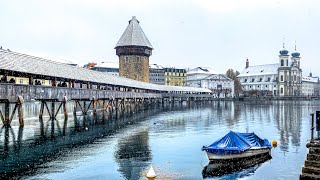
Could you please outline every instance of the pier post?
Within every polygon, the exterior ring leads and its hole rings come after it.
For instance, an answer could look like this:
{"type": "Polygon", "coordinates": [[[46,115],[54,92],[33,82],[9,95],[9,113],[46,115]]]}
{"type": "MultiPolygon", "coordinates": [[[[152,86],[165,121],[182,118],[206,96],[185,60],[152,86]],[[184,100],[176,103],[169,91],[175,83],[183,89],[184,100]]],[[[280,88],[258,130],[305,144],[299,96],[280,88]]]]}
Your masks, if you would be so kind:
{"type": "Polygon", "coordinates": [[[76,115],[77,107],[77,102],[78,104],[77,100],[74,100],[74,109],[73,114],[76,115]]]}
{"type": "Polygon", "coordinates": [[[52,117],[52,121],[54,121],[55,117],[55,103],[56,102],[52,101],[51,112],[52,117]]]}
{"type": "Polygon", "coordinates": [[[87,115],[86,102],[84,99],[83,106],[83,114],[86,115],[87,115]]]}
{"type": "Polygon", "coordinates": [[[10,105],[8,100],[6,103],[5,101],[5,116],[4,125],[7,125],[5,126],[10,125],[10,105]]]}
{"type": "Polygon", "coordinates": [[[63,102],[63,105],[64,117],[66,121],[68,118],[68,113],[66,105],[67,101],[67,98],[68,97],[64,96],[63,100],[62,104],[63,102]]]}
{"type": "Polygon", "coordinates": [[[25,126],[24,125],[24,120],[23,116],[24,118],[23,110],[23,106],[22,106],[24,102],[24,100],[22,96],[18,96],[18,103],[17,101],[18,109],[18,115],[20,128],[21,127],[25,126]]]}
{"type": "Polygon", "coordinates": [[[97,104],[97,100],[94,96],[93,98],[93,114],[96,115],[97,109],[96,108],[97,104]]]}
{"type": "Polygon", "coordinates": [[[314,124],[314,113],[309,114],[311,115],[311,143],[314,139],[314,127],[315,129],[314,124]]]}

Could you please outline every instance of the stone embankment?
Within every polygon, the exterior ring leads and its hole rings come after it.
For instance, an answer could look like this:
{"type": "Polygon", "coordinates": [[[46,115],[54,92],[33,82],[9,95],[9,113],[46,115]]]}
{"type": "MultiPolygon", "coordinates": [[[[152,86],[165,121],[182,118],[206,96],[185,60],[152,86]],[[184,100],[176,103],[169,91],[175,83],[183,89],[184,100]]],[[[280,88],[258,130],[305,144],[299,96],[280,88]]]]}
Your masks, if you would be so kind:
{"type": "Polygon", "coordinates": [[[303,168],[302,169],[302,174],[300,175],[300,179],[304,180],[307,179],[320,179],[320,141],[318,140],[314,140],[306,145],[309,150],[309,152],[303,168]]]}

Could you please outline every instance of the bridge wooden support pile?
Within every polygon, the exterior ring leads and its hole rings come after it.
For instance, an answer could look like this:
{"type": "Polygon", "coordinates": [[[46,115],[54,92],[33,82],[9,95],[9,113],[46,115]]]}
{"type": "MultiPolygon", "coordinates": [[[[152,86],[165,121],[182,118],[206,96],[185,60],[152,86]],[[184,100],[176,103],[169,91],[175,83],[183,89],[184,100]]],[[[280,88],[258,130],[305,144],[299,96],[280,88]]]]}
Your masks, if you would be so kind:
{"type": "Polygon", "coordinates": [[[10,125],[13,119],[15,114],[16,114],[16,110],[18,113],[19,125],[22,126],[24,126],[23,112],[23,105],[24,101],[22,97],[20,96],[19,96],[16,102],[12,102],[7,99],[0,99],[0,104],[4,106],[4,114],[0,108],[0,118],[3,123],[3,125],[7,126],[11,126],[10,125]],[[11,104],[14,104],[14,106],[12,110],[9,109],[12,107],[11,104]]]}
{"type": "MultiPolygon", "coordinates": [[[[95,116],[99,110],[103,115],[104,117],[106,113],[109,118],[113,117],[118,118],[126,113],[127,114],[132,114],[149,108],[157,105],[159,106],[167,103],[173,105],[176,103],[182,104],[184,101],[188,104],[198,101],[208,101],[213,100],[209,98],[191,97],[186,98],[184,97],[173,97],[161,98],[157,97],[153,98],[148,97],[142,98],[119,98],[121,97],[113,98],[114,97],[106,98],[99,98],[94,97],[90,98],[73,98],[69,100],[74,102],[73,113],[75,117],[80,110],[81,115],[88,115],[89,111],[95,116]]],[[[65,121],[68,119],[68,112],[67,105],[68,99],[65,95],[62,100],[55,98],[51,99],[45,98],[39,98],[35,100],[40,102],[40,108],[39,117],[40,121],[41,121],[46,113],[52,122],[56,120],[59,113],[62,108],[65,121]]],[[[4,125],[10,125],[17,110],[18,114],[19,122],[20,126],[24,126],[23,113],[23,99],[20,95],[16,102],[9,101],[8,99],[0,99],[0,104],[3,104],[4,108],[4,113],[0,110],[0,118],[4,125]],[[13,107],[12,111],[9,109],[13,107]]]]}

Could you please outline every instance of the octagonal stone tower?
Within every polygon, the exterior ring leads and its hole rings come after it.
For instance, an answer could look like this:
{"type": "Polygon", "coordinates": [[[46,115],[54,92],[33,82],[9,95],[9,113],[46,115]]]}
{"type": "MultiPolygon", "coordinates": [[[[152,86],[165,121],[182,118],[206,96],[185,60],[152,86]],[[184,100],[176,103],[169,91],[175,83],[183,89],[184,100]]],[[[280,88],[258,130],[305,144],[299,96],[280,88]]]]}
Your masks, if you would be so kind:
{"type": "Polygon", "coordinates": [[[119,75],[123,77],[145,82],[149,82],[149,56],[151,56],[153,48],[151,44],[141,28],[138,21],[134,15],[129,22],[129,24],[116,45],[115,50],[116,48],[116,53],[119,57],[119,75]]]}

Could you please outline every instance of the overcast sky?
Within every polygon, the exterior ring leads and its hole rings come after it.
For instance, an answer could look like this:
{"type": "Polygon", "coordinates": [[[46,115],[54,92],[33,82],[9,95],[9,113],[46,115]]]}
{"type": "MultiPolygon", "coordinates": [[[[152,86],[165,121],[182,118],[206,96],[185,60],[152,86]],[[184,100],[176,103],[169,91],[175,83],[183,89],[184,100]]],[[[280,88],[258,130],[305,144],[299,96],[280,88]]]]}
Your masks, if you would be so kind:
{"type": "Polygon", "coordinates": [[[301,63],[303,70],[303,74],[308,74],[311,70],[314,75],[320,75],[319,55],[320,29],[320,1],[302,0],[177,0],[117,0],[113,1],[101,0],[57,0],[53,1],[35,0],[22,1],[8,0],[0,0],[0,45],[13,51],[22,52],[37,56],[61,58],[83,64],[87,62],[118,61],[114,47],[127,26],[132,16],[136,16],[141,26],[154,48],[153,54],[150,58],[150,62],[173,67],[195,67],[199,66],[210,67],[220,73],[225,73],[229,67],[240,71],[245,67],[245,60],[248,56],[251,65],[277,63],[279,51],[282,47],[283,37],[285,37],[285,45],[291,54],[294,50],[295,40],[297,45],[297,49],[301,54],[301,63]]]}

